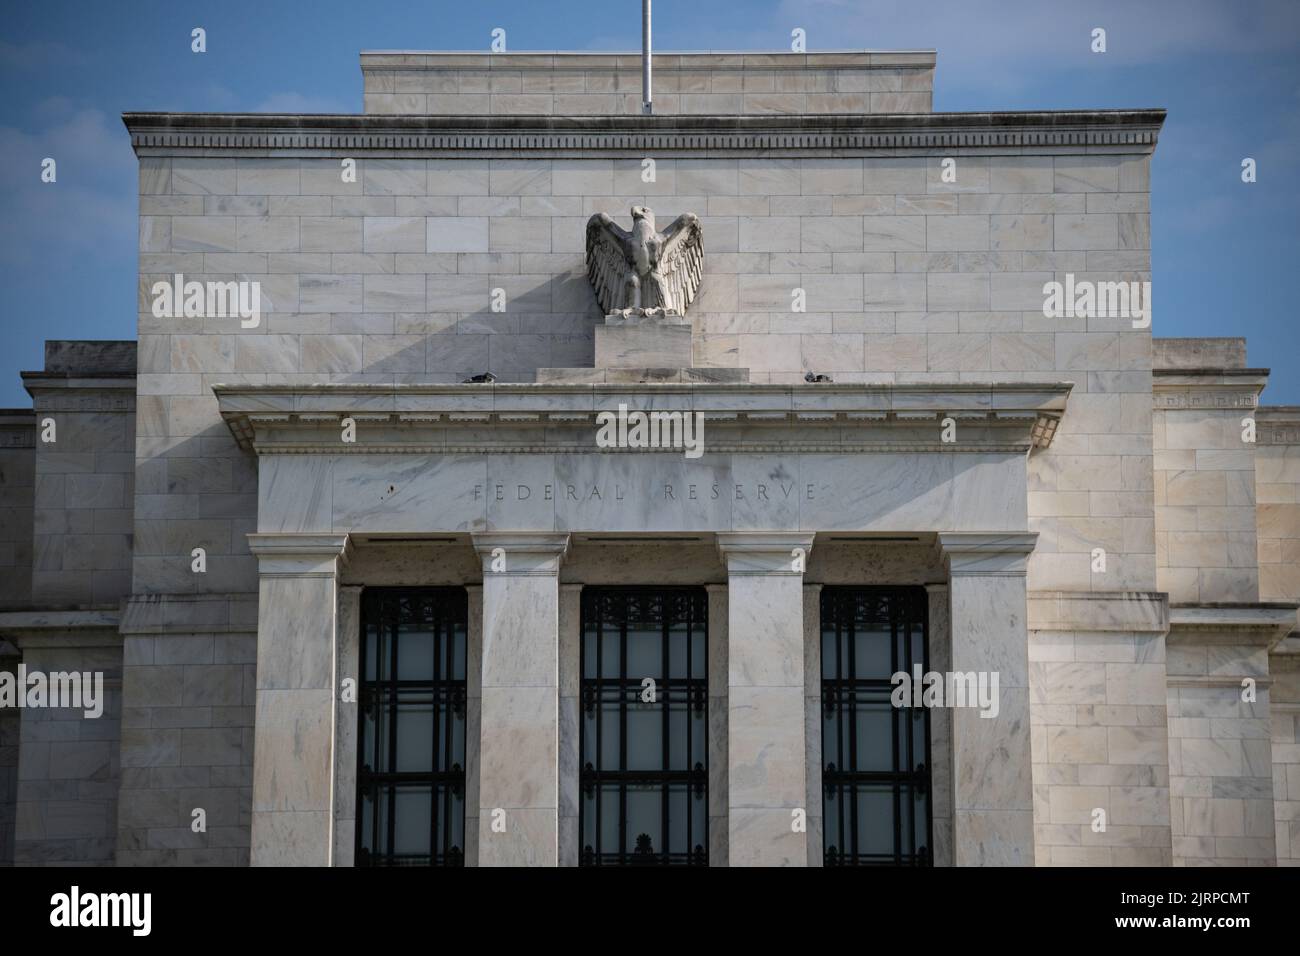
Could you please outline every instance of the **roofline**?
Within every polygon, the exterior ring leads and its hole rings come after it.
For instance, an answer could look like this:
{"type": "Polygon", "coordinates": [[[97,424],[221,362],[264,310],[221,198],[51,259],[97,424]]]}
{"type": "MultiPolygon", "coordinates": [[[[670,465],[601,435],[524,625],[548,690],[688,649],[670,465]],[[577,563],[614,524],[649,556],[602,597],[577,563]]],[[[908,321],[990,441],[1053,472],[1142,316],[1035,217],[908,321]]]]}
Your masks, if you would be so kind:
{"type": "Polygon", "coordinates": [[[504,114],[449,115],[255,113],[132,111],[121,113],[127,130],[197,129],[384,130],[543,131],[630,132],[703,130],[711,131],[832,130],[853,131],[893,128],[934,128],[1123,127],[1160,126],[1167,115],[1164,108],[1129,109],[992,111],[877,114],[803,114],[799,115],[707,114],[557,116],[504,114]]]}
{"type": "Polygon", "coordinates": [[[1166,113],[1163,109],[972,112],[968,113],[747,115],[659,115],[619,114],[584,116],[518,115],[278,114],[131,112],[122,115],[137,156],[211,156],[230,152],[251,157],[354,157],[417,158],[532,157],[753,156],[767,158],[818,156],[844,157],[883,152],[890,156],[931,155],[938,150],[966,155],[1101,151],[1149,155],[1155,148],[1166,113]]]}
{"type": "MultiPolygon", "coordinates": [[[[643,51],[636,49],[604,50],[512,50],[487,52],[481,49],[448,50],[406,49],[362,49],[360,55],[396,55],[457,56],[476,55],[506,57],[514,56],[563,55],[588,56],[641,56],[643,51]]],[[[693,50],[660,50],[652,55],[665,57],[687,55],[771,55],[804,56],[857,54],[937,54],[937,48],[843,48],[821,49],[799,53],[789,49],[774,48],[749,50],[729,49],[693,50]]]]}

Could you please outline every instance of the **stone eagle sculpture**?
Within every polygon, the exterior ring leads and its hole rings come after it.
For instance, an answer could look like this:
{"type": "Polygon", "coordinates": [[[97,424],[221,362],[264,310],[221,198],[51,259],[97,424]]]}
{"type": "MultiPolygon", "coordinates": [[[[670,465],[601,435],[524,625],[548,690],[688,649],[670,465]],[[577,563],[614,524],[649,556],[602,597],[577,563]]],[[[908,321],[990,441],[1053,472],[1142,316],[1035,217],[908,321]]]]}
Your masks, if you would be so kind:
{"type": "Polygon", "coordinates": [[[684,315],[700,287],[703,271],[702,231],[699,219],[693,212],[681,215],[661,233],[656,232],[654,214],[647,206],[632,206],[633,225],[630,232],[623,229],[604,213],[593,215],[588,222],[586,238],[586,256],[588,277],[601,308],[606,315],[684,315]]]}

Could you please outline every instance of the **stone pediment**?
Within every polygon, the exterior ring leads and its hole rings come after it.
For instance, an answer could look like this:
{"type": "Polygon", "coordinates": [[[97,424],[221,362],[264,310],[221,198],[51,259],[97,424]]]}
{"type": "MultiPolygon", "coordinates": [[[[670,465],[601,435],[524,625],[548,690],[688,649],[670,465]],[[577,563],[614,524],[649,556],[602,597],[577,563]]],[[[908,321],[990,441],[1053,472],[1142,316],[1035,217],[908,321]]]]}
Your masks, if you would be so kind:
{"type": "Polygon", "coordinates": [[[1072,387],[1070,383],[957,383],[881,385],[629,384],[415,384],[214,385],[221,414],[240,446],[263,454],[624,453],[624,449],[597,446],[598,413],[628,411],[700,413],[704,419],[706,452],[852,453],[857,452],[1024,452],[1049,445],[1072,387]],[[341,440],[345,418],[355,423],[355,441],[341,440]],[[943,440],[945,419],[952,419],[952,441],[943,440]]]}

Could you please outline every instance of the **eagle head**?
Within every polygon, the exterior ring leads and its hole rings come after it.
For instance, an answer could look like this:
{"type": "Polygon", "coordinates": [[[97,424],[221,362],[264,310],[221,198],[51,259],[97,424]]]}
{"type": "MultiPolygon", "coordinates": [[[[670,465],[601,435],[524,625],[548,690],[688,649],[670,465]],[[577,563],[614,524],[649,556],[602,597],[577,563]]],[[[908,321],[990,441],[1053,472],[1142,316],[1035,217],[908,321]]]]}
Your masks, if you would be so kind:
{"type": "Polygon", "coordinates": [[[652,211],[649,207],[641,206],[633,206],[631,209],[631,214],[634,222],[642,219],[646,220],[651,227],[654,228],[654,215],[652,211]]]}

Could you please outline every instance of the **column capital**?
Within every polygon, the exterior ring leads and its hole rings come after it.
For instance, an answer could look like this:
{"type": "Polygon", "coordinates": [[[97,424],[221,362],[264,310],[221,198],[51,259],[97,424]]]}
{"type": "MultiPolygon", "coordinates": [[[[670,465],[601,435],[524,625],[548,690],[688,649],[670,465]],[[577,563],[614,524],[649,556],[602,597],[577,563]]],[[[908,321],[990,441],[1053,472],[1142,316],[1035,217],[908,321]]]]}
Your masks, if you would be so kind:
{"type": "Polygon", "coordinates": [[[731,575],[742,574],[768,575],[780,574],[801,576],[806,568],[806,560],[812,549],[815,537],[813,532],[791,532],[763,531],[759,532],[729,532],[716,534],[717,549],[731,575]],[[797,564],[795,550],[802,550],[803,564],[797,564]]]}
{"type": "Polygon", "coordinates": [[[250,533],[246,535],[250,551],[258,558],[260,575],[316,576],[337,574],[341,562],[346,562],[350,547],[350,536],[345,533],[250,533]]]}
{"type": "Polygon", "coordinates": [[[1016,576],[1023,577],[1026,573],[1028,556],[1035,548],[1038,532],[942,532],[937,535],[937,549],[948,562],[952,576],[977,575],[1016,576]]]}
{"type": "Polygon", "coordinates": [[[570,543],[570,535],[566,533],[532,532],[484,532],[471,534],[473,546],[481,558],[484,574],[531,575],[556,575],[570,543]]]}

